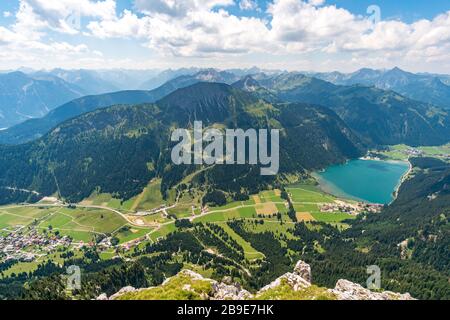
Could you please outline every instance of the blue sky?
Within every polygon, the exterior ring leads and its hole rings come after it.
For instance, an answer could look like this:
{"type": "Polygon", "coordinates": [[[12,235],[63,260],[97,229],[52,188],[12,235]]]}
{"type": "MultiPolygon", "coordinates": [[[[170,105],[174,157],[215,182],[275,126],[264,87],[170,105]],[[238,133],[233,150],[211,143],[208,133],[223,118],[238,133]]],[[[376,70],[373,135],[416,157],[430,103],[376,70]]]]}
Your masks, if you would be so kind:
{"type": "Polygon", "coordinates": [[[193,66],[226,68],[256,66],[275,69],[329,71],[333,70],[352,71],[361,67],[386,68],[397,66],[413,71],[443,72],[450,73],[450,2],[440,0],[264,0],[9,0],[0,2],[0,69],[14,69],[22,66],[36,68],[160,68],[193,66]],[[374,5],[376,10],[368,12],[368,8],[374,5]]]}
{"type": "Polygon", "coordinates": [[[336,0],[334,1],[328,1],[327,3],[336,5],[347,9],[358,14],[364,14],[369,6],[374,4],[379,6],[382,10],[384,18],[392,19],[397,18],[409,23],[416,21],[418,19],[432,19],[437,15],[446,11],[450,10],[450,4],[444,0],[336,0]]]}

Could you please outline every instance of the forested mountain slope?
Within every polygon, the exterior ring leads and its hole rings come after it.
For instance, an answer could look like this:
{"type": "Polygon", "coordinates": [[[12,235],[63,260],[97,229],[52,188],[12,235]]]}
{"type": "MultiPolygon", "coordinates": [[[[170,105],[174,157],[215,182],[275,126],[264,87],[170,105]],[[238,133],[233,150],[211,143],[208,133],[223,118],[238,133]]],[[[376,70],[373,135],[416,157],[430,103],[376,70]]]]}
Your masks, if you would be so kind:
{"type": "MultiPolygon", "coordinates": [[[[344,123],[330,109],[304,104],[284,104],[272,105],[256,98],[251,94],[233,88],[225,84],[201,83],[177,91],[155,104],[119,106],[98,110],[64,122],[40,139],[24,145],[0,147],[0,185],[3,189],[1,197],[2,203],[22,201],[37,197],[35,193],[28,193],[4,188],[24,189],[37,192],[42,196],[58,193],[69,201],[79,201],[88,196],[97,188],[123,199],[127,199],[139,193],[152,177],[159,176],[163,178],[163,192],[179,183],[185,176],[200,169],[194,166],[174,166],[170,159],[170,135],[173,128],[190,128],[195,120],[202,120],[205,126],[217,125],[230,128],[279,128],[281,132],[280,145],[280,173],[298,173],[305,169],[316,169],[362,155],[365,149],[360,141],[344,123]]],[[[228,192],[257,191],[260,186],[273,182],[276,177],[261,177],[257,166],[217,166],[210,170],[205,170],[195,179],[199,185],[205,184],[228,192]]]]}
{"type": "Polygon", "coordinates": [[[393,145],[403,143],[409,145],[442,145],[450,140],[450,117],[448,111],[439,108],[428,104],[412,100],[391,91],[357,85],[351,86],[339,86],[319,79],[308,77],[298,73],[286,73],[281,75],[258,80],[259,84],[268,89],[282,101],[311,103],[326,106],[333,110],[363,139],[368,143],[374,145],[393,145]]]}

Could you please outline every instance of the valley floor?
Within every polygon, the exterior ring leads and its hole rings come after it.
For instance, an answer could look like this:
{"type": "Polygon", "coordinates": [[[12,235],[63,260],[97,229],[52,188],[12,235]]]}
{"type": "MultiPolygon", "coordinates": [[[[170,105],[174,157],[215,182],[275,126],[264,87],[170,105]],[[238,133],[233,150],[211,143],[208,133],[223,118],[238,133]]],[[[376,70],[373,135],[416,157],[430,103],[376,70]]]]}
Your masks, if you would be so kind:
{"type": "MultiPolygon", "coordinates": [[[[82,247],[97,244],[102,253],[101,258],[108,259],[120,255],[126,255],[134,247],[152,243],[177,230],[175,217],[179,219],[187,219],[194,223],[212,223],[220,226],[244,248],[246,258],[252,260],[265,256],[229,228],[226,222],[235,219],[244,219],[250,221],[265,220],[264,230],[279,231],[292,227],[296,224],[288,215],[288,202],[281,198],[279,190],[269,190],[253,196],[247,201],[233,202],[221,207],[202,208],[191,198],[187,199],[183,198],[171,205],[149,201],[147,195],[150,189],[155,189],[155,185],[150,185],[131,205],[129,210],[124,209],[119,202],[105,195],[94,197],[76,205],[67,205],[49,201],[31,205],[17,205],[0,207],[0,249],[4,254],[3,261],[18,258],[21,262],[4,271],[2,277],[35,270],[39,264],[49,260],[57,262],[59,254],[72,250],[77,253],[82,247]],[[139,209],[144,211],[133,212],[131,208],[139,209]]],[[[329,223],[340,228],[347,228],[345,220],[354,219],[358,212],[366,208],[362,203],[342,200],[321,192],[316,186],[308,184],[288,186],[287,190],[296,211],[296,220],[306,222],[319,221],[329,223]]]]}

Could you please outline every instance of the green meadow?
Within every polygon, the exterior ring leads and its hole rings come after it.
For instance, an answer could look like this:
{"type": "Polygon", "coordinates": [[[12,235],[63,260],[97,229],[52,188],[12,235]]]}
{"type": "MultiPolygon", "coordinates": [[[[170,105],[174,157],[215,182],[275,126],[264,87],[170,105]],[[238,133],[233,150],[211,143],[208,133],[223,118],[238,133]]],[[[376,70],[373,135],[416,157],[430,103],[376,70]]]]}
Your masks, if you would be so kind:
{"type": "MultiPolygon", "coordinates": [[[[108,234],[115,235],[120,229],[129,224],[126,220],[118,214],[109,210],[99,209],[77,208],[71,209],[64,207],[43,207],[6,207],[0,208],[0,229],[4,232],[7,230],[12,231],[17,228],[22,227],[27,227],[33,224],[42,232],[48,230],[57,231],[64,236],[70,236],[76,241],[90,242],[96,234],[108,234]]],[[[139,228],[134,228],[132,234],[124,235],[119,235],[119,239],[124,242],[133,240],[142,236],[151,231],[151,229],[139,228]]]]}
{"type": "Polygon", "coordinates": [[[337,199],[330,195],[328,195],[318,190],[315,186],[307,185],[298,185],[294,187],[286,188],[291,197],[292,203],[328,203],[332,202],[337,199]]]}
{"type": "Polygon", "coordinates": [[[256,259],[260,259],[264,258],[264,255],[255,249],[246,241],[232,230],[227,224],[228,223],[221,222],[216,224],[218,225],[224,229],[230,237],[236,241],[239,245],[241,245],[244,250],[244,252],[246,259],[251,260],[256,259]]]}

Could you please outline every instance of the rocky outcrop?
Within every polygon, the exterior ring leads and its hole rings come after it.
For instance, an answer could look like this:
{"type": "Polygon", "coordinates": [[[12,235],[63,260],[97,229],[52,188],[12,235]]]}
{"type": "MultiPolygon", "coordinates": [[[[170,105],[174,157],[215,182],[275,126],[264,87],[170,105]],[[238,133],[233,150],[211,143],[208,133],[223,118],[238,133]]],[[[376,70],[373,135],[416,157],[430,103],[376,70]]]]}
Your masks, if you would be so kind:
{"type": "Polygon", "coordinates": [[[312,278],[311,269],[310,265],[300,260],[296,265],[293,273],[287,273],[282,276],[278,278],[270,284],[264,287],[260,290],[258,294],[277,287],[281,285],[284,281],[295,291],[299,291],[299,290],[307,288],[311,286],[312,278]]]}
{"type": "MultiPolygon", "coordinates": [[[[233,284],[231,279],[227,278],[224,279],[223,282],[218,282],[214,280],[205,278],[201,275],[191,271],[187,270],[183,270],[181,274],[187,275],[194,280],[203,281],[207,281],[211,282],[212,287],[210,292],[202,298],[209,300],[245,300],[251,298],[252,296],[248,291],[241,288],[240,284],[236,283],[233,284]]],[[[184,290],[189,290],[186,286],[184,290]]],[[[167,279],[166,282],[170,281],[170,279],[167,279]]]]}
{"type": "Polygon", "coordinates": [[[329,291],[337,296],[338,300],[416,300],[411,297],[409,293],[403,294],[396,293],[387,291],[383,292],[374,292],[359,285],[354,283],[347,280],[339,280],[337,283],[335,288],[329,291]]]}
{"type": "MultiPolygon", "coordinates": [[[[312,275],[310,265],[300,260],[296,265],[292,273],[287,273],[278,278],[270,284],[266,286],[254,295],[249,292],[236,283],[232,283],[232,279],[226,278],[221,282],[206,278],[199,274],[189,270],[183,270],[177,276],[167,279],[159,288],[163,287],[178,277],[184,277],[191,281],[190,283],[184,283],[179,290],[195,292],[194,287],[196,281],[211,283],[210,289],[196,294],[200,294],[200,298],[206,300],[247,300],[257,298],[265,293],[278,288],[283,285],[289,285],[288,290],[295,292],[300,292],[316,286],[312,286],[312,275]]],[[[338,300],[414,300],[408,293],[404,294],[395,293],[387,291],[383,292],[374,292],[359,285],[347,280],[339,280],[334,289],[320,289],[338,300]]],[[[133,287],[125,287],[108,299],[114,300],[126,294],[139,292],[149,290],[153,288],[135,290],[133,287]]],[[[108,298],[104,293],[97,298],[99,300],[107,300],[108,298]]]]}
{"type": "Polygon", "coordinates": [[[228,285],[224,283],[219,283],[215,282],[212,287],[212,291],[210,297],[211,300],[247,300],[253,297],[247,290],[242,289],[239,284],[228,285]]]}
{"type": "Polygon", "coordinates": [[[102,301],[109,300],[108,296],[104,293],[102,294],[99,296],[98,296],[96,300],[100,300],[102,301]]]}
{"type": "Polygon", "coordinates": [[[301,260],[299,261],[298,261],[294,269],[294,274],[296,274],[298,275],[306,281],[310,283],[312,283],[312,274],[310,265],[301,260]]]}
{"type": "MultiPolygon", "coordinates": [[[[122,288],[120,291],[110,297],[109,300],[114,300],[118,297],[124,294],[132,292],[136,292],[138,290],[133,287],[129,286],[122,288]]],[[[106,294],[102,294],[96,299],[99,300],[107,300],[103,298],[107,295],[106,294]],[[102,298],[104,299],[99,299],[102,298]]]]}
{"type": "MultiPolygon", "coordinates": [[[[214,280],[206,278],[199,274],[190,270],[182,270],[179,274],[173,277],[166,279],[161,286],[162,287],[168,284],[174,279],[178,277],[185,277],[189,278],[191,283],[186,283],[179,289],[188,292],[195,292],[194,287],[196,281],[205,282],[209,282],[211,285],[211,289],[200,294],[200,297],[204,300],[248,300],[253,298],[252,294],[243,288],[237,283],[231,283],[231,279],[224,279],[224,282],[218,282],[214,280]]],[[[137,293],[153,289],[156,287],[141,289],[136,289],[130,286],[121,289],[120,291],[108,298],[108,296],[104,293],[99,296],[96,300],[115,300],[126,294],[133,293],[137,293]]]]}

